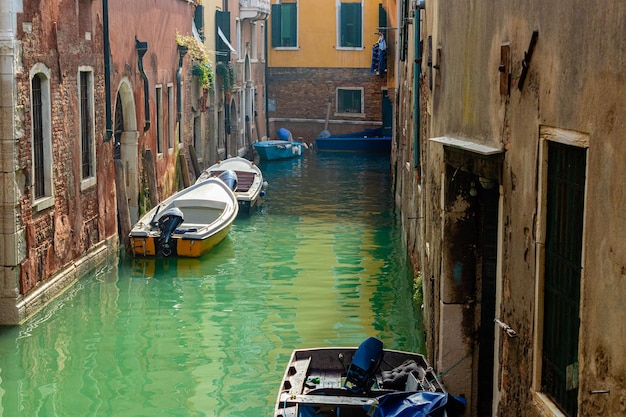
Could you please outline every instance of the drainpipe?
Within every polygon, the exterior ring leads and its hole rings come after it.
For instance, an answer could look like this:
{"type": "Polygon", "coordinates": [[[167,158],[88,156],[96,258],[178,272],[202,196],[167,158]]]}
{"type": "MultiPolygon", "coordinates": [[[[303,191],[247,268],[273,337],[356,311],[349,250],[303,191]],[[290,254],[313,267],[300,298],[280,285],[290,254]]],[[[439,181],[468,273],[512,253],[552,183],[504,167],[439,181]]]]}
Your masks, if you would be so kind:
{"type": "MultiPolygon", "coordinates": [[[[420,133],[421,127],[421,122],[420,118],[421,114],[420,103],[420,82],[422,58],[420,47],[421,25],[421,10],[425,8],[425,4],[424,0],[418,0],[415,2],[414,19],[414,37],[415,57],[414,80],[415,95],[414,116],[415,125],[414,134],[414,160],[417,168],[421,170],[420,151],[420,145],[421,137],[420,133]]],[[[418,172],[420,176],[421,178],[421,172],[418,172]]]]}
{"type": "Polygon", "coordinates": [[[177,121],[180,122],[182,115],[182,77],[183,63],[183,59],[186,54],[188,50],[188,47],[179,45],[178,47],[179,57],[179,64],[176,76],[177,82],[177,121]]]}
{"type": "Polygon", "coordinates": [[[142,78],[144,82],[144,98],[145,120],[145,124],[143,130],[145,133],[149,130],[151,123],[150,117],[149,96],[149,81],[143,67],[143,57],[148,49],[148,42],[141,42],[136,39],[136,47],[138,54],[138,65],[142,78]]]}
{"type": "Polygon", "coordinates": [[[103,0],[102,6],[103,8],[103,31],[104,43],[103,47],[104,57],[104,72],[105,94],[106,125],[106,131],[104,139],[104,142],[109,142],[113,136],[113,130],[111,94],[110,77],[111,70],[110,53],[109,25],[108,4],[108,0],[103,0]]]}
{"type": "Polygon", "coordinates": [[[265,32],[264,36],[265,42],[264,46],[265,50],[265,78],[264,82],[265,96],[265,118],[266,138],[268,139],[270,138],[269,121],[269,99],[268,94],[269,90],[268,83],[268,75],[267,77],[269,67],[268,63],[269,59],[268,53],[269,53],[268,43],[267,38],[268,40],[268,25],[266,24],[264,28],[265,32]]]}

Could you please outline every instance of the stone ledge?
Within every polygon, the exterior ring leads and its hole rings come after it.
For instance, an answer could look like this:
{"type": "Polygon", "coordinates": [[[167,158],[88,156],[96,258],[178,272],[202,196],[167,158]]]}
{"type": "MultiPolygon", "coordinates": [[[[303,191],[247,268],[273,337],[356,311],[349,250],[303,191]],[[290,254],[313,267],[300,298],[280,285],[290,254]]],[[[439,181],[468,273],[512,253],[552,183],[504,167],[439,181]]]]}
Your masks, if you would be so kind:
{"type": "Polygon", "coordinates": [[[70,288],[83,277],[107,261],[117,259],[118,254],[119,242],[117,235],[98,243],[83,257],[70,263],[59,271],[52,277],[24,297],[20,295],[14,298],[0,298],[0,325],[19,325],[23,324],[60,295],[70,288]]]}

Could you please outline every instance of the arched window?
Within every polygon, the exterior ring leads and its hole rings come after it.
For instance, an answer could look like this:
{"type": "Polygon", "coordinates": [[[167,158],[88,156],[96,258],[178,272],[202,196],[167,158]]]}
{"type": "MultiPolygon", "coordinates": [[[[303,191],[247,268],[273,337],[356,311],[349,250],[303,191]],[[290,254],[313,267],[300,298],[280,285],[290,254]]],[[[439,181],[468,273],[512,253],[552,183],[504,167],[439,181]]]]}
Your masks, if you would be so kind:
{"type": "Polygon", "coordinates": [[[32,152],[32,183],[33,205],[37,211],[42,210],[53,205],[52,158],[51,129],[51,116],[50,77],[49,70],[44,64],[36,64],[31,70],[30,82],[31,92],[31,130],[32,152]]]}

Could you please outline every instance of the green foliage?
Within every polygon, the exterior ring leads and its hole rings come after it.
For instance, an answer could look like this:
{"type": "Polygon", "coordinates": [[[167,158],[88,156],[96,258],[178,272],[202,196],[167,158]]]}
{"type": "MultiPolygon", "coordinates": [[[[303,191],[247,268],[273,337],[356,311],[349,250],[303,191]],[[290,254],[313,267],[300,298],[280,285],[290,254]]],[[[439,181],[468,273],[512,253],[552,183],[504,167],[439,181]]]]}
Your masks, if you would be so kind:
{"type": "Polygon", "coordinates": [[[413,290],[413,298],[415,305],[419,307],[423,304],[423,280],[421,272],[418,272],[416,276],[414,277],[413,290]]]}
{"type": "Polygon", "coordinates": [[[217,64],[216,72],[221,78],[224,91],[231,91],[234,89],[235,81],[235,76],[233,67],[230,64],[221,62],[217,64]]]}
{"type": "Polygon", "coordinates": [[[204,44],[196,38],[192,36],[177,34],[176,35],[176,41],[178,45],[187,47],[192,63],[192,71],[193,75],[197,76],[201,87],[207,89],[212,92],[214,91],[214,74],[212,62],[210,62],[208,50],[204,44]]]}
{"type": "Polygon", "coordinates": [[[139,216],[141,217],[151,209],[151,203],[150,192],[145,175],[145,170],[141,177],[141,187],[139,191],[139,198],[138,196],[139,204],[139,216]]]}

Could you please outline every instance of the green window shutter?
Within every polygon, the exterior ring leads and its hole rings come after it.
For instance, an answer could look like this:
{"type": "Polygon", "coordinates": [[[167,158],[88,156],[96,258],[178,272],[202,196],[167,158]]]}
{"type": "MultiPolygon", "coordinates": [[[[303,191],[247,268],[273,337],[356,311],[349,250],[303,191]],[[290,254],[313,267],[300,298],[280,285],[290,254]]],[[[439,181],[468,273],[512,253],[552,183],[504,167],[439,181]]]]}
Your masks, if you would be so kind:
{"type": "Polygon", "coordinates": [[[272,27],[271,32],[271,37],[272,47],[276,48],[281,46],[281,28],[282,12],[280,4],[273,4],[271,7],[271,23],[272,27]]]}
{"type": "Polygon", "coordinates": [[[362,47],[362,7],[360,3],[341,3],[340,16],[341,22],[340,47],[362,47]]]}
{"type": "Polygon", "coordinates": [[[194,23],[199,33],[202,40],[203,41],[204,41],[206,37],[204,31],[204,7],[201,5],[196,5],[196,7],[194,13],[194,23]]]}
{"type": "Polygon", "coordinates": [[[218,53],[216,59],[219,62],[229,62],[231,53],[230,48],[226,44],[221,38],[218,33],[218,28],[221,28],[222,31],[227,38],[227,40],[230,35],[230,12],[226,11],[216,11],[216,26],[215,33],[216,45],[216,49],[218,53]]]}

